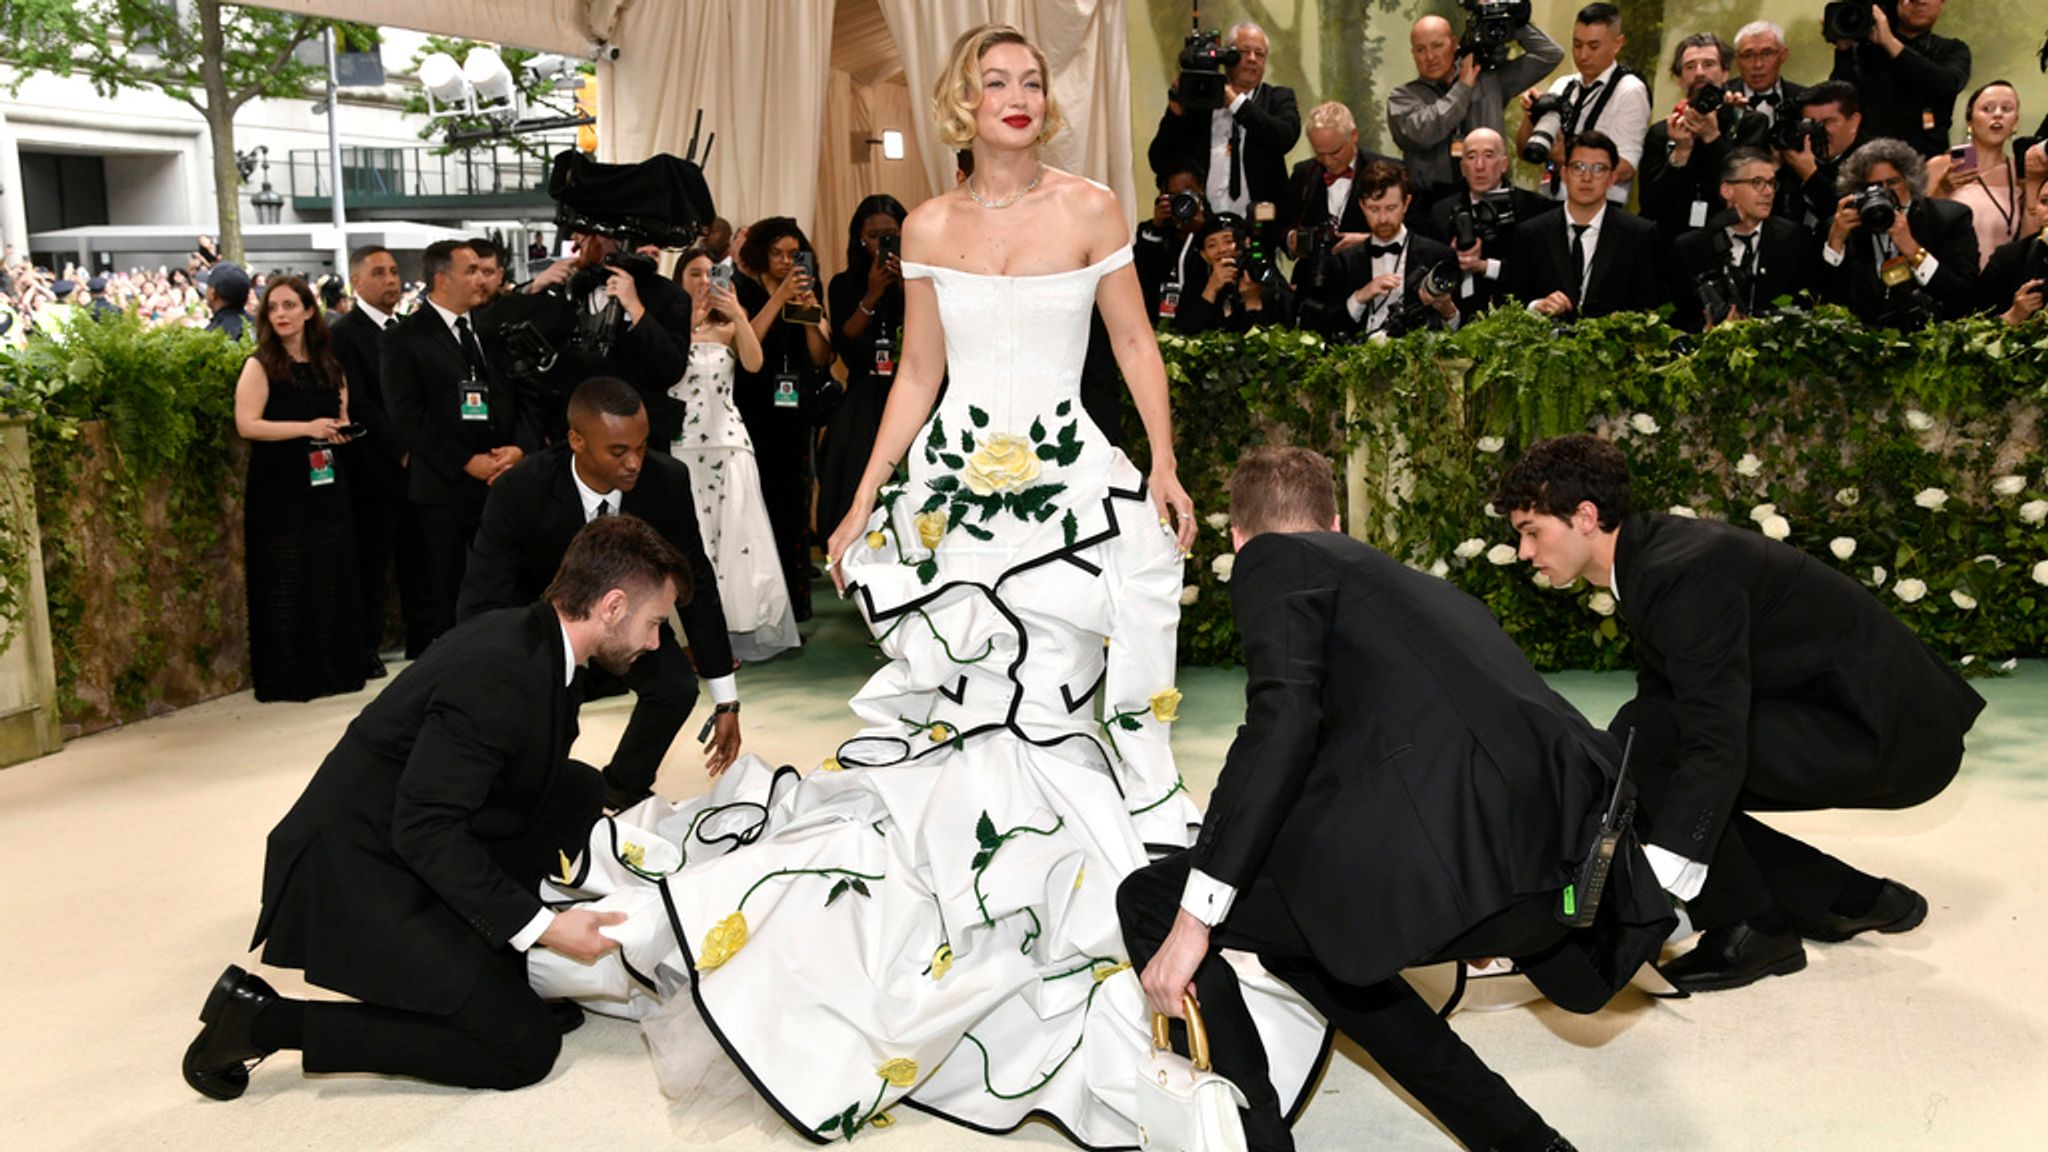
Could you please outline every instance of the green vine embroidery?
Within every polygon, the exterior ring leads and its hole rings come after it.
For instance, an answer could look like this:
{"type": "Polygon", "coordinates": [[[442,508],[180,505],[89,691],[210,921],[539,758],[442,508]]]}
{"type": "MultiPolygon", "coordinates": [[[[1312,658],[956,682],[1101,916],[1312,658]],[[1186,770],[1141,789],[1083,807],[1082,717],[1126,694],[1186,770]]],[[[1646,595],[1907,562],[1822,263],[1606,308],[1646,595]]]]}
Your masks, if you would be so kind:
{"type": "Polygon", "coordinates": [[[1011,1093],[999,1090],[992,1084],[990,1055],[982,1042],[970,1032],[963,1037],[974,1045],[982,1056],[984,1088],[988,1094],[1002,1100],[1015,1100],[1038,1092],[1054,1079],[1078,1051],[1085,1038],[1086,1015],[1103,983],[1110,977],[1130,967],[1129,962],[1120,962],[1108,957],[1091,957],[1086,963],[1071,969],[1042,978],[1043,983],[1087,972],[1094,972],[1094,982],[1081,1009],[1082,1026],[1073,1043],[1053,1068],[1028,1087],[1011,1093]]]}
{"type": "Polygon", "coordinates": [[[1187,790],[1185,779],[1177,775],[1175,785],[1159,798],[1151,803],[1134,810],[1130,810],[1129,815],[1135,817],[1158,808],[1166,803],[1175,795],[1187,790]]]}
{"type": "MultiPolygon", "coordinates": [[[[1027,825],[1020,825],[1004,832],[998,833],[988,812],[984,810],[976,824],[976,835],[979,846],[971,865],[974,875],[972,886],[977,902],[977,906],[985,925],[993,926],[994,922],[987,909],[985,896],[981,890],[981,881],[995,854],[1003,845],[1016,836],[1027,834],[1051,836],[1064,827],[1064,816],[1058,817],[1052,828],[1039,828],[1027,825]]],[[[1040,933],[1041,927],[1034,912],[1027,907],[1025,911],[1032,916],[1033,928],[1026,934],[1024,950],[1028,951],[1029,945],[1040,933]]]]}
{"type": "Polygon", "coordinates": [[[955,653],[927,614],[921,608],[900,618],[871,643],[877,646],[885,641],[904,623],[914,617],[923,621],[931,632],[933,638],[941,647],[952,662],[959,665],[972,665],[986,660],[994,651],[993,639],[986,641],[984,651],[971,659],[963,659],[955,653]]]}

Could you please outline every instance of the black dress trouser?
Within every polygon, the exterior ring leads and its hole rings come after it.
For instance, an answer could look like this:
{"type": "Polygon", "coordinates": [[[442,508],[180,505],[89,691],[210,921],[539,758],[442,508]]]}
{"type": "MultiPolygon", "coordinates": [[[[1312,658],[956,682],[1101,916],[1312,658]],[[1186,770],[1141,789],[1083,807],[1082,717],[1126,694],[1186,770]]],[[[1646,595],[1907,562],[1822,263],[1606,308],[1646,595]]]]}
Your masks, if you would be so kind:
{"type": "MultiPolygon", "coordinates": [[[[1211,931],[1211,951],[1193,979],[1209,1036],[1215,1070],[1243,1090],[1250,1105],[1244,1116],[1248,1143],[1258,1152],[1276,1152],[1294,1147],[1271,1084],[1267,1058],[1232,970],[1218,953],[1223,949],[1253,952],[1270,972],[1300,993],[1331,1025],[1365,1049],[1384,1070],[1469,1149],[1514,1152],[1543,1150],[1558,1135],[1398,976],[1363,987],[1344,983],[1323,969],[1271,884],[1257,883],[1239,892],[1228,917],[1211,931]]],[[[1132,965],[1141,971],[1169,934],[1190,869],[1189,853],[1179,851],[1129,875],[1118,889],[1118,908],[1132,965]]],[[[1535,954],[1559,942],[1567,931],[1554,920],[1555,893],[1523,900],[1467,931],[1434,956],[1415,960],[1417,965],[1454,960],[1535,954]]]]}
{"type": "Polygon", "coordinates": [[[535,1084],[550,1072],[561,1047],[561,1029],[546,1004],[530,989],[525,955],[507,947],[498,949],[482,967],[475,985],[464,1002],[448,1015],[432,1015],[361,1003],[307,1002],[304,1028],[303,1069],[310,1073],[366,1072],[408,1076],[457,1087],[511,1089],[535,1084]]]}
{"type": "Polygon", "coordinates": [[[457,606],[470,547],[481,521],[483,504],[481,500],[474,503],[416,505],[423,533],[429,593],[428,611],[430,640],[452,629],[457,621],[457,606]]]}

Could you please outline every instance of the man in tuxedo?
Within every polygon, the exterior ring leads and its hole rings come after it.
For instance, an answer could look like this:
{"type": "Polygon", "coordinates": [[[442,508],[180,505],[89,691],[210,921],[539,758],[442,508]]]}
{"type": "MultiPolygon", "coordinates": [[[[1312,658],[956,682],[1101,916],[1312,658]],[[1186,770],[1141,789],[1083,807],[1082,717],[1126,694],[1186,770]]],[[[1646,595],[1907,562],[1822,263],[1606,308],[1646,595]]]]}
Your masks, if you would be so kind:
{"type": "MultiPolygon", "coordinates": [[[[529,295],[552,294],[564,300],[584,333],[596,369],[625,380],[635,388],[648,410],[655,451],[665,455],[681,433],[686,404],[668,392],[685,375],[692,328],[692,305],[687,295],[673,281],[648,270],[649,262],[641,258],[639,273],[608,260],[630,254],[615,238],[596,233],[576,232],[576,257],[551,264],[524,287],[529,295]]],[[[566,434],[565,396],[559,394],[550,411],[533,414],[539,436],[547,443],[557,442],[566,434]]]]}
{"type": "Polygon", "coordinates": [[[1706,227],[1680,235],[1672,247],[1679,271],[1674,283],[1675,322],[1690,331],[1700,331],[1724,320],[1770,314],[1779,298],[1805,299],[1818,287],[1817,241],[1808,231],[1791,221],[1771,214],[1777,167],[1769,153],[1738,147],[1724,161],[1719,196],[1730,206],[1710,219],[1706,227]],[[1733,287],[1732,312],[1711,313],[1701,291],[1702,280],[1711,277],[1725,290],[1733,287]]]}
{"type": "MultiPolygon", "coordinates": [[[[1213,110],[1185,109],[1176,92],[1170,92],[1168,106],[1148,147],[1149,166],[1161,177],[1178,167],[1188,167],[1197,173],[1210,211],[1234,213],[1248,220],[1258,220],[1257,204],[1279,204],[1285,194],[1287,175],[1286,156],[1300,138],[1301,122],[1294,90],[1264,83],[1269,50],[1267,34],[1255,24],[1242,23],[1231,28],[1223,44],[1240,52],[1239,63],[1227,71],[1222,107],[1213,110]]],[[[1262,238],[1270,247],[1280,239],[1277,227],[1262,238]]]]}
{"type": "Polygon", "coordinates": [[[1314,156],[1297,164],[1289,176],[1286,199],[1279,206],[1278,216],[1286,228],[1285,241],[1288,253],[1298,259],[1292,281],[1298,289],[1311,274],[1310,261],[1303,259],[1302,233],[1319,232],[1328,239],[1321,251],[1326,257],[1362,244],[1369,230],[1357,198],[1353,195],[1359,173],[1370,163],[1383,157],[1360,149],[1355,121],[1348,107],[1332,100],[1310,110],[1304,131],[1314,156]]]}
{"type": "Polygon", "coordinates": [[[1863,40],[1837,40],[1831,79],[1853,83],[1862,96],[1864,113],[1871,136],[1904,140],[1924,159],[1948,150],[1955,100],[1968,84],[1972,69],[1972,53],[1966,42],[1937,35],[1932,31],[1945,8],[1946,0],[1899,0],[1894,7],[1896,25],[1883,6],[1873,4],[1872,25],[1863,40]]]}
{"type": "Polygon", "coordinates": [[[1639,202],[1641,216],[1656,223],[1667,243],[1684,233],[1705,227],[1710,217],[1727,207],[1720,193],[1722,168],[1731,148],[1767,146],[1769,120],[1747,113],[1739,97],[1729,98],[1709,115],[1693,106],[1708,87],[1725,89],[1734,50],[1712,33],[1700,33],[1681,39],[1674,52],[1670,70],[1687,95],[1667,118],[1650,127],[1642,156],[1639,202]]]}
{"type": "Polygon", "coordinates": [[[1523,52],[1497,68],[1484,68],[1478,54],[1460,54],[1458,36],[1447,19],[1431,14],[1417,20],[1411,30],[1411,51],[1418,77],[1394,89],[1387,99],[1387,120],[1393,138],[1410,173],[1418,218],[1425,218],[1436,203],[1457,192],[1458,142],[1479,128],[1504,132],[1506,103],[1546,79],[1563,60],[1563,48],[1526,19],[1513,33],[1523,52]]]}
{"type": "Polygon", "coordinates": [[[1567,198],[1563,211],[1517,224],[1512,259],[1506,270],[1510,294],[1525,302],[1531,310],[1545,316],[1595,317],[1642,308],[1665,299],[1659,272],[1662,242],[1655,226],[1611,203],[1610,196],[1620,155],[1612,140],[1596,130],[1574,138],[1565,167],[1567,198]]]}
{"type": "Polygon", "coordinates": [[[1482,604],[1439,578],[1414,571],[1339,530],[1333,473],[1326,459],[1301,448],[1256,448],[1232,479],[1230,515],[1237,562],[1229,588],[1248,675],[1246,711],[1194,846],[1127,876],[1117,895],[1127,946],[1154,1011],[1180,1017],[1183,994],[1195,994],[1207,1023],[1216,1070],[1247,1093],[1246,1142],[1260,1152],[1292,1149],[1258,1038],[1222,948],[1249,951],[1366,1051],[1468,1148],[1560,1152],[1571,1147],[1424,1004],[1399,974],[1403,967],[1468,958],[1511,957],[1562,1007],[1594,1012],[1651,956],[1675,922],[1669,903],[1651,882],[1637,842],[1624,833],[1593,931],[1570,931],[1559,919],[1574,862],[1585,856],[1618,770],[1618,747],[1545,684],[1482,604]]]}
{"type": "Polygon", "coordinates": [[[1776,212],[1800,223],[1819,237],[1826,235],[1838,201],[1837,182],[1842,161],[1865,142],[1859,93],[1852,84],[1830,80],[1801,91],[1794,115],[1800,120],[1809,120],[1822,127],[1826,146],[1817,149],[1813,140],[1802,136],[1797,148],[1776,150],[1782,166],[1776,212]]]}
{"type": "Polygon", "coordinates": [[[648,452],[649,421],[636,389],[618,378],[598,377],[580,384],[568,403],[568,440],[536,453],[493,483],[471,551],[457,611],[462,621],[499,608],[529,605],[545,588],[577,534],[588,521],[624,513],[649,522],[689,564],[694,594],[680,613],[691,647],[687,656],[665,622],[657,649],[635,661],[622,679],[599,667],[585,678],[586,699],[632,689],[636,704],[610,764],[603,770],[609,807],[627,808],[650,794],[663,758],[693,710],[699,691],[691,657],[709,686],[715,707],[709,767],[714,776],[729,764],[741,745],[733,656],[714,572],[702,543],[688,469],[673,458],[648,452]]]}
{"type": "Polygon", "coordinates": [[[187,1084],[213,1099],[236,1099],[248,1085],[248,1062],[282,1049],[300,1049],[307,1073],[376,1072],[466,1087],[509,1089],[536,1083],[550,1071],[574,1012],[558,1015],[529,988],[525,952],[541,945],[588,964],[617,945],[599,931],[623,916],[544,907],[538,882],[583,846],[601,807],[598,773],[566,757],[578,732],[571,677],[585,660],[622,674],[636,657],[655,649],[670,606],[691,591],[688,563],[648,524],[624,515],[591,525],[573,543],[543,602],[478,616],[441,639],[364,708],[269,838],[256,944],[270,965],[303,969],[308,982],[354,998],[355,1003],[287,1000],[261,978],[231,965],[216,982],[200,1012],[204,1027],[183,1057],[187,1084]]]}
{"type": "Polygon", "coordinates": [[[1689,993],[1728,989],[1801,969],[1807,960],[1800,940],[1840,941],[1870,931],[1897,933],[1916,927],[1928,912],[1926,899],[1903,885],[1865,874],[1758,821],[1751,812],[1915,806],[1942,791],[1958,770],[1966,734],[1984,701],[1855,579],[1759,532],[1718,522],[1632,512],[1628,465],[1618,447],[1589,435],[1539,441],[1503,477],[1493,501],[1520,535],[1520,555],[1560,588],[1581,577],[1613,591],[1639,666],[1637,695],[1613,718],[1612,731],[1635,730],[1648,862],[1703,935],[1697,947],[1661,969],[1670,982],[1689,993]]]}
{"type": "Polygon", "coordinates": [[[1491,307],[1500,297],[1515,224],[1558,209],[1556,202],[1508,183],[1509,157],[1504,137],[1492,128],[1477,128],[1464,138],[1460,150],[1461,194],[1445,198],[1432,207],[1422,233],[1453,248],[1460,270],[1457,304],[1461,315],[1473,316],[1491,307]]]}
{"type": "Polygon", "coordinates": [[[1356,194],[1369,229],[1366,242],[1334,256],[1320,315],[1320,329],[1333,338],[1369,338],[1378,334],[1399,335],[1420,326],[1456,327],[1460,317],[1451,293],[1430,293],[1427,282],[1432,272],[1442,276],[1455,276],[1458,261],[1447,247],[1406,227],[1411,200],[1405,167],[1393,161],[1377,160],[1365,166],[1356,184],[1356,194]]]}
{"type": "Polygon", "coordinates": [[[355,306],[332,323],[333,350],[348,382],[351,417],[368,431],[339,450],[349,476],[366,620],[366,670],[373,679],[386,675],[380,655],[383,634],[387,571],[395,566],[407,659],[416,659],[432,638],[424,543],[417,514],[408,502],[405,439],[393,419],[382,385],[381,349],[384,333],[399,322],[393,313],[405,289],[394,255],[381,245],[367,245],[350,253],[350,279],[356,299],[355,306]]]}
{"type": "Polygon", "coordinates": [[[1879,137],[1844,159],[1837,186],[1839,197],[1821,253],[1823,283],[1831,300],[1843,304],[1867,324],[1913,329],[1939,318],[1954,319],[1971,313],[1977,301],[1978,243],[1969,207],[1953,201],[1928,198],[1925,162],[1903,141],[1879,137]],[[1888,226],[1875,228],[1865,223],[1857,203],[1859,195],[1874,186],[1888,191],[1897,205],[1888,226]]]}
{"type": "Polygon", "coordinates": [[[407,493],[421,520],[430,592],[430,637],[453,627],[466,557],[490,484],[522,459],[531,441],[520,417],[518,397],[483,351],[469,312],[483,300],[484,284],[480,262],[465,242],[441,241],[427,247],[422,262],[428,290],[423,306],[384,335],[381,357],[381,382],[393,421],[408,455],[407,493]]]}
{"type": "Polygon", "coordinates": [[[1729,92],[1743,95],[1748,110],[1775,125],[1781,112],[1796,119],[1800,98],[1806,87],[1782,78],[1782,69],[1789,57],[1789,47],[1783,29],[1773,22],[1760,20],[1744,25],[1735,35],[1735,58],[1739,76],[1729,83],[1729,92]]]}

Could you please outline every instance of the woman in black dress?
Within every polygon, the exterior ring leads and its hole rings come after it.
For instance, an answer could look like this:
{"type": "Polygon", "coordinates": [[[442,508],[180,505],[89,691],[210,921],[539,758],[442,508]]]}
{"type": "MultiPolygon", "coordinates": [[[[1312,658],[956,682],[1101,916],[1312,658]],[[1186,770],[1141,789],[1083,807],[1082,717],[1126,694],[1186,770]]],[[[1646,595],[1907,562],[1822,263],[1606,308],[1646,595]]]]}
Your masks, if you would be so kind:
{"type": "Polygon", "coordinates": [[[813,247],[792,218],[771,216],[752,225],[736,259],[743,275],[735,280],[735,291],[764,352],[760,371],[737,373],[734,400],[754,446],[765,501],[785,574],[795,618],[800,622],[810,617],[810,548],[813,440],[839,390],[826,371],[833,358],[812,276],[799,267],[799,253],[816,265],[813,247]],[[798,318],[807,312],[818,319],[798,318]]]}
{"type": "Polygon", "coordinates": [[[336,463],[334,447],[346,441],[347,388],[311,287],[300,277],[273,278],[256,316],[256,349],[245,363],[236,387],[236,430],[251,443],[245,502],[245,548],[252,680],[257,701],[303,700],[360,689],[365,681],[358,569],[346,477],[336,463]]]}
{"type": "Polygon", "coordinates": [[[820,449],[817,523],[829,529],[838,525],[849,508],[874,443],[895,370],[903,312],[900,266],[900,226],[907,209],[893,197],[879,193],[859,203],[850,221],[846,269],[832,278],[826,296],[834,350],[844,365],[846,396],[829,420],[820,449]]]}

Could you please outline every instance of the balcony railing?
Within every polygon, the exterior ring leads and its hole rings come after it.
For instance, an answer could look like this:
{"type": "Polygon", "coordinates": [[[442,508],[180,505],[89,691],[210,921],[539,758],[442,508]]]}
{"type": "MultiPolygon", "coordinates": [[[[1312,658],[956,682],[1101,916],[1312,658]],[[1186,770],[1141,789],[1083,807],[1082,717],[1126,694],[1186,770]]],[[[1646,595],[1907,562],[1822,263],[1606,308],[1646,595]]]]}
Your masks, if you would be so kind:
{"type": "MultiPolygon", "coordinates": [[[[443,153],[432,147],[381,147],[345,146],[341,149],[343,202],[352,210],[408,208],[541,206],[550,203],[545,190],[554,152],[568,145],[534,142],[539,156],[508,147],[443,153]]],[[[286,165],[287,186],[297,211],[327,207],[332,184],[330,154],[326,149],[290,151],[286,165]]]]}

